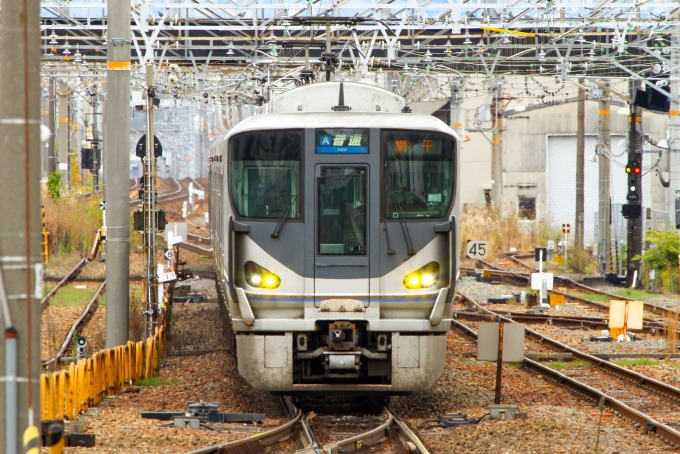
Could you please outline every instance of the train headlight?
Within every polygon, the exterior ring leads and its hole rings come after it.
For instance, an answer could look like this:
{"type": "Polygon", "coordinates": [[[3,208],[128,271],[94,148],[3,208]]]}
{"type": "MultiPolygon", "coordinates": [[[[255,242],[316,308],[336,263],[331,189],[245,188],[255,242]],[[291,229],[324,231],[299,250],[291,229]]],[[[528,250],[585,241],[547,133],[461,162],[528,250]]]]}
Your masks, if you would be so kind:
{"type": "Polygon", "coordinates": [[[268,270],[252,261],[248,261],[244,265],[245,278],[249,285],[253,287],[262,288],[274,289],[279,287],[281,282],[280,277],[268,270]]]}
{"type": "Polygon", "coordinates": [[[439,278],[439,272],[440,268],[439,263],[433,261],[406,276],[403,281],[404,286],[409,289],[413,289],[428,288],[434,286],[437,282],[439,278]]]}

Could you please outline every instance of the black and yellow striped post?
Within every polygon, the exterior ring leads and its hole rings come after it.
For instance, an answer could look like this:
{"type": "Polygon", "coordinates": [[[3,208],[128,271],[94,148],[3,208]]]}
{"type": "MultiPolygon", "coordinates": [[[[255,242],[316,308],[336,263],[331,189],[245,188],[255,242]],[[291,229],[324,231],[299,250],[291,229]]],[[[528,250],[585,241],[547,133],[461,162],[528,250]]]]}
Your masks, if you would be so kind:
{"type": "Polygon", "coordinates": [[[620,261],[619,254],[619,246],[618,242],[615,242],[614,245],[615,260],[616,266],[616,272],[619,273],[619,265],[620,261]]]}
{"type": "Polygon", "coordinates": [[[41,439],[40,432],[37,426],[28,426],[24,432],[23,439],[24,454],[40,454],[41,443],[41,439]]]}
{"type": "Polygon", "coordinates": [[[612,273],[614,272],[614,248],[610,242],[609,266],[609,270],[611,274],[612,273]]]}
{"type": "Polygon", "coordinates": [[[43,240],[41,243],[43,250],[41,253],[43,257],[43,261],[45,265],[49,263],[49,234],[46,228],[46,220],[45,207],[43,206],[41,207],[42,227],[42,234],[43,240]]]}
{"type": "Polygon", "coordinates": [[[49,448],[49,454],[62,454],[64,450],[65,442],[64,433],[64,429],[62,425],[57,423],[52,423],[48,428],[46,439],[46,444],[49,448]]]}

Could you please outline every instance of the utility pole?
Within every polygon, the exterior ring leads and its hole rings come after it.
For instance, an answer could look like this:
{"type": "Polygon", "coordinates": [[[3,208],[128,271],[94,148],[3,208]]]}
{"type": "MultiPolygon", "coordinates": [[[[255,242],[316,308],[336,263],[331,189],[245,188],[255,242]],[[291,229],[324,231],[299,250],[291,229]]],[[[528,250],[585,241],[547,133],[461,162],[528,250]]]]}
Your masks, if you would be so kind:
{"type": "Polygon", "coordinates": [[[502,170],[503,166],[502,159],[502,132],[503,124],[502,87],[499,83],[493,90],[493,102],[491,106],[492,124],[492,163],[491,161],[492,172],[491,179],[493,180],[492,189],[492,203],[500,207],[502,195],[502,170]]]}
{"type": "Polygon", "coordinates": [[[144,167],[144,190],[143,209],[146,271],[145,276],[145,338],[154,335],[158,316],[158,275],[156,251],[156,238],[158,231],[158,217],[156,179],[157,178],[154,130],[154,103],[156,86],[154,86],[153,63],[148,63],[146,69],[147,100],[146,145],[146,155],[143,159],[144,167]]]}
{"type": "MultiPolygon", "coordinates": [[[[642,108],[631,103],[630,107],[628,141],[628,164],[626,168],[628,184],[627,204],[624,208],[624,214],[627,220],[627,287],[636,286],[641,277],[639,261],[632,258],[642,253],[642,248],[642,170],[643,157],[642,150],[642,108]]],[[[629,81],[631,100],[635,98],[635,94],[640,85],[638,80],[629,81]]]]}
{"type": "Polygon", "coordinates": [[[610,101],[609,82],[605,82],[599,102],[599,135],[598,139],[599,153],[598,159],[599,177],[598,204],[598,250],[599,270],[602,275],[609,273],[610,219],[611,215],[610,184],[610,152],[611,148],[610,135],[610,101]]]}
{"type": "Polygon", "coordinates": [[[4,0],[0,17],[0,122],[0,211],[2,218],[0,225],[0,325],[4,334],[0,347],[0,411],[5,417],[0,419],[0,451],[9,454],[23,453],[24,439],[39,450],[40,402],[41,347],[40,342],[40,300],[42,296],[42,262],[40,254],[41,232],[40,188],[41,167],[40,162],[40,125],[41,121],[40,98],[40,4],[34,1],[4,0]]]}
{"type": "Polygon", "coordinates": [[[107,0],[108,21],[107,68],[107,100],[104,113],[106,117],[104,124],[106,140],[104,144],[106,220],[107,239],[106,248],[107,261],[106,274],[107,284],[106,347],[110,348],[125,344],[129,337],[129,239],[130,235],[129,176],[130,130],[130,43],[131,29],[130,24],[131,6],[129,1],[119,0],[107,0]]]}
{"type": "Polygon", "coordinates": [[[54,77],[50,77],[49,80],[48,90],[49,106],[49,117],[48,124],[51,133],[48,144],[47,161],[46,169],[48,175],[56,170],[55,153],[56,118],[55,111],[56,104],[55,93],[55,81],[54,77]]]}
{"type": "Polygon", "coordinates": [[[584,227],[584,164],[585,142],[585,107],[586,93],[584,85],[585,79],[579,78],[579,86],[577,112],[577,137],[576,170],[576,185],[575,230],[575,245],[576,249],[583,249],[584,227]]]}
{"type": "Polygon", "coordinates": [[[62,174],[62,184],[66,190],[70,189],[70,167],[69,144],[69,87],[63,80],[57,81],[58,111],[58,169],[62,174]]]}
{"type": "Polygon", "coordinates": [[[670,193],[668,199],[669,214],[672,220],[675,212],[675,220],[676,228],[680,223],[680,219],[678,219],[678,214],[675,210],[678,198],[680,198],[680,67],[680,25],[677,20],[680,13],[676,11],[674,21],[671,27],[670,46],[670,68],[671,66],[670,76],[671,100],[669,116],[669,134],[670,180],[670,193]]]}

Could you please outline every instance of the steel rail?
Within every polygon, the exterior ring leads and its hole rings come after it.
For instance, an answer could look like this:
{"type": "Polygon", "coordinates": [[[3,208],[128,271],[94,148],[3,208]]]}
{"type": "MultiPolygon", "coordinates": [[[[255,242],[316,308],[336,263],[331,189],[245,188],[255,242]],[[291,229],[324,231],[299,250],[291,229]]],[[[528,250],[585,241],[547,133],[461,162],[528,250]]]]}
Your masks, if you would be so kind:
{"type": "Polygon", "coordinates": [[[197,235],[191,233],[187,233],[187,238],[188,240],[192,240],[200,244],[209,244],[211,243],[211,239],[209,237],[205,237],[197,235]]]}
{"type": "Polygon", "coordinates": [[[399,428],[402,435],[411,443],[416,447],[417,453],[422,454],[429,454],[431,451],[426,447],[422,441],[413,431],[405,421],[404,421],[395,413],[388,407],[387,410],[393,418],[395,423],[399,428]]]}
{"type": "Polygon", "coordinates": [[[324,453],[350,452],[354,452],[358,446],[361,447],[363,442],[368,440],[369,444],[380,440],[387,437],[387,433],[395,420],[393,414],[386,409],[387,417],[386,421],[380,425],[370,430],[357,435],[324,445],[322,449],[324,453]]]}
{"type": "Polygon", "coordinates": [[[212,257],[213,253],[213,249],[211,248],[203,248],[197,245],[189,243],[184,242],[179,244],[180,247],[189,251],[202,255],[209,257],[212,257]]]}
{"type": "Polygon", "coordinates": [[[277,441],[287,438],[295,432],[295,426],[300,423],[302,416],[301,410],[297,409],[294,416],[284,423],[270,430],[256,434],[246,438],[194,450],[185,454],[239,454],[251,452],[264,452],[264,447],[277,441]]]}
{"type": "Polygon", "coordinates": [[[73,279],[77,273],[81,270],[83,266],[87,264],[91,260],[88,258],[83,258],[76,265],[46,296],[42,299],[40,304],[41,312],[45,310],[49,304],[50,300],[63,285],[73,279]]]}
{"type": "MultiPolygon", "coordinates": [[[[542,323],[550,325],[594,328],[608,328],[608,320],[603,317],[587,317],[550,315],[497,311],[497,313],[504,314],[513,321],[537,324],[542,323]]],[[[456,311],[453,316],[462,319],[477,320],[487,318],[488,316],[474,312],[456,311]]],[[[646,322],[643,326],[643,332],[658,331],[663,333],[664,327],[660,322],[651,323],[646,322]]]]}
{"type": "MultiPolygon", "coordinates": [[[[586,292],[604,295],[614,300],[634,301],[636,299],[617,295],[584,285],[570,278],[564,276],[554,275],[554,280],[586,292]]],[[[501,270],[487,262],[480,260],[481,263],[490,268],[487,272],[502,277],[507,277],[520,279],[526,282],[530,282],[530,274],[501,270]]],[[[551,290],[552,293],[560,294],[570,298],[578,300],[594,307],[609,309],[609,305],[567,293],[551,290]]],[[[670,314],[669,309],[646,302],[643,302],[645,309],[658,315],[666,317],[670,314]]]]}
{"type": "Polygon", "coordinates": [[[82,330],[92,318],[98,307],[98,299],[104,290],[106,285],[106,281],[104,281],[99,286],[91,299],[83,310],[81,314],[73,324],[66,336],[64,341],[61,347],[52,359],[42,362],[43,367],[53,363],[58,364],[60,359],[69,347],[71,346],[73,337],[75,333],[82,330]]]}
{"type": "MultiPolygon", "coordinates": [[[[178,187],[178,189],[174,191],[167,194],[159,195],[158,198],[158,203],[173,200],[184,197],[186,196],[183,194],[175,195],[183,191],[183,187],[176,178],[172,178],[172,179],[178,187]]],[[[130,205],[136,204],[138,203],[142,203],[142,200],[138,199],[130,201],[130,205]]]]}
{"type": "MultiPolygon", "coordinates": [[[[680,402],[680,389],[617,365],[606,360],[594,356],[571,347],[528,328],[525,329],[526,334],[544,345],[547,345],[555,349],[570,352],[573,356],[592,363],[596,365],[607,372],[633,382],[648,390],[661,394],[680,402]]],[[[497,317],[506,322],[513,322],[513,320],[496,313],[483,307],[476,302],[460,292],[458,292],[461,297],[469,301],[488,314],[497,317]]]]}
{"type": "MultiPolygon", "coordinates": [[[[665,424],[659,422],[644,413],[634,409],[619,400],[608,395],[588,385],[528,358],[524,356],[523,365],[547,377],[585,397],[596,403],[600,401],[609,408],[629,419],[639,424],[649,432],[655,433],[676,447],[680,447],[680,432],[665,424]]],[[[476,340],[478,337],[475,331],[463,324],[455,320],[451,322],[467,336],[476,340]]]]}

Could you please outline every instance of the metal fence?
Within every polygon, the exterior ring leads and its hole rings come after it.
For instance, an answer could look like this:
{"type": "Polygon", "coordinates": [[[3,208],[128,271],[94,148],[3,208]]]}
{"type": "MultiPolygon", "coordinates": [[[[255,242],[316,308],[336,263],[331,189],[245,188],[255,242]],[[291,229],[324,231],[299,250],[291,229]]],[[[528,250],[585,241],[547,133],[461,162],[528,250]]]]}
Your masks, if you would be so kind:
{"type": "Polygon", "coordinates": [[[159,370],[159,359],[163,355],[165,343],[165,330],[161,327],[154,336],[139,342],[129,342],[125,345],[96,352],[91,358],[84,358],[75,363],[70,364],[68,370],[57,371],[41,375],[41,419],[46,420],[64,419],[75,420],[80,413],[101,402],[106,396],[116,394],[124,386],[141,379],[156,376],[159,370]]]}

